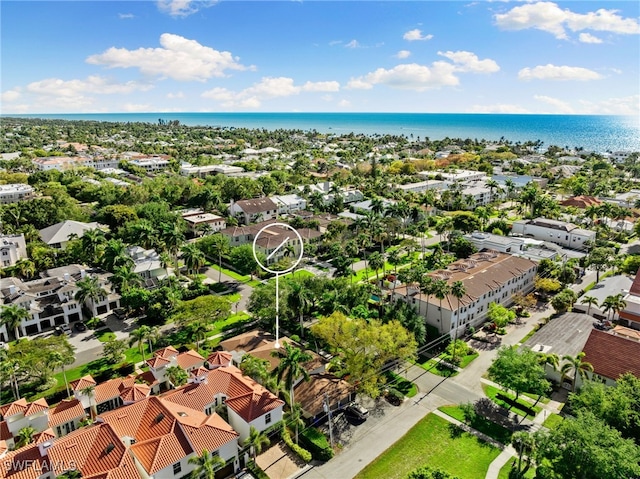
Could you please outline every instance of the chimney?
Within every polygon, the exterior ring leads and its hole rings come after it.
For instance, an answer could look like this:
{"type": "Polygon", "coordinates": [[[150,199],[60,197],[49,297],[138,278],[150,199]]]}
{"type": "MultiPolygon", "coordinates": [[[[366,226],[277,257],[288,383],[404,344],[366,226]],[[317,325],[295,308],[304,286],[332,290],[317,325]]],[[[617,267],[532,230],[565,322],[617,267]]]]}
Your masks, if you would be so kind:
{"type": "Polygon", "coordinates": [[[65,282],[69,282],[70,281],[70,277],[69,273],[64,273],[63,278],[65,282]]]}

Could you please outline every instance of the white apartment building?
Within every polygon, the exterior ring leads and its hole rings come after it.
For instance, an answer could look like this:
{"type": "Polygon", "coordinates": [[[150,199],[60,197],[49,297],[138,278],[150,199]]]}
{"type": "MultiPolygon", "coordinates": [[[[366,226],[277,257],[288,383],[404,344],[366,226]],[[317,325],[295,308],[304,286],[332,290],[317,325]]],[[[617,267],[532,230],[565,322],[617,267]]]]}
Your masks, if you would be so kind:
{"type": "Polygon", "coordinates": [[[223,164],[196,166],[187,162],[181,162],[180,174],[184,176],[195,176],[202,177],[213,174],[221,174],[240,173],[245,170],[241,167],[223,164]]]}
{"type": "Polygon", "coordinates": [[[277,219],[278,207],[269,197],[264,197],[262,198],[247,200],[241,200],[232,202],[229,208],[230,214],[238,218],[239,222],[245,225],[277,219]]]}
{"type": "MultiPolygon", "coordinates": [[[[4,306],[16,305],[24,309],[29,313],[29,317],[22,322],[18,329],[21,336],[39,333],[59,325],[81,320],[82,316],[82,306],[74,297],[79,288],[77,282],[90,275],[98,278],[98,284],[107,294],[96,301],[90,298],[86,300],[85,304],[93,316],[103,314],[119,307],[120,296],[113,291],[109,279],[111,274],[95,269],[91,269],[81,265],[70,265],[63,267],[51,269],[41,273],[41,279],[24,282],[18,278],[12,277],[0,279],[0,301],[4,306]]],[[[3,341],[8,341],[7,327],[2,326],[0,332],[3,341]]]]}
{"type": "Polygon", "coordinates": [[[17,183],[15,184],[8,184],[0,185],[0,204],[5,204],[14,203],[30,199],[34,196],[34,190],[32,186],[25,184],[17,183]]]}
{"type": "Polygon", "coordinates": [[[187,224],[189,231],[194,235],[199,235],[203,233],[206,224],[210,228],[209,233],[214,233],[226,228],[226,220],[221,216],[211,213],[200,212],[195,214],[181,215],[187,224]]]}
{"type": "Polygon", "coordinates": [[[429,190],[436,190],[440,191],[446,189],[447,185],[444,181],[436,180],[428,180],[424,181],[413,183],[398,185],[394,186],[396,190],[405,193],[413,192],[414,193],[423,193],[429,190]]]}
{"type": "Polygon", "coordinates": [[[28,258],[25,239],[23,234],[17,235],[8,235],[0,236],[0,267],[4,268],[15,265],[20,259],[24,259],[28,258]]]}
{"type": "Polygon", "coordinates": [[[469,327],[479,327],[485,322],[489,304],[493,302],[508,306],[512,303],[514,294],[518,292],[527,293],[533,290],[537,266],[535,262],[528,259],[494,251],[488,251],[475,254],[466,259],[454,262],[445,270],[438,270],[427,275],[434,280],[444,280],[450,285],[456,281],[462,281],[467,293],[459,300],[450,294],[441,302],[434,296],[421,293],[418,284],[411,284],[396,288],[393,294],[394,300],[404,301],[414,306],[420,315],[424,317],[427,324],[436,328],[441,334],[460,335],[469,327]]]}
{"type": "Polygon", "coordinates": [[[543,218],[528,220],[519,220],[514,222],[512,226],[512,234],[526,237],[530,237],[538,240],[551,242],[567,248],[583,250],[587,248],[589,242],[595,241],[596,233],[597,232],[580,228],[574,224],[561,221],[543,218]]]}
{"type": "Polygon", "coordinates": [[[464,237],[468,240],[480,251],[484,249],[497,251],[502,253],[517,254],[524,252],[525,248],[525,242],[523,239],[514,237],[497,235],[490,233],[476,231],[470,234],[465,234],[464,237]]]}
{"type": "Polygon", "coordinates": [[[305,210],[307,206],[307,201],[303,198],[296,194],[290,194],[288,195],[278,195],[270,197],[273,202],[277,205],[279,214],[290,214],[299,211],[305,210]]]}
{"type": "Polygon", "coordinates": [[[485,172],[469,170],[458,169],[450,172],[443,171],[429,172],[423,172],[419,173],[420,176],[431,177],[435,175],[441,178],[446,181],[453,182],[460,182],[485,179],[487,176],[485,172]]]}

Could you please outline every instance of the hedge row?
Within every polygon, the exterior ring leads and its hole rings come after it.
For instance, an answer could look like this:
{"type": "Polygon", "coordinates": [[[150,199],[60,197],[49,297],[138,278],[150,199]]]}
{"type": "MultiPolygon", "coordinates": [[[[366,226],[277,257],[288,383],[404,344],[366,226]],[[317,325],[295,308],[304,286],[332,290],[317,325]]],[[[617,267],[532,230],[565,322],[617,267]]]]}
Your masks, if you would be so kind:
{"type": "Polygon", "coordinates": [[[290,434],[286,426],[283,423],[282,434],[282,438],[289,448],[296,454],[305,462],[307,463],[311,461],[312,457],[311,453],[305,449],[298,445],[293,442],[291,438],[290,434]]]}
{"type": "Polygon", "coordinates": [[[307,428],[300,433],[300,440],[306,449],[308,449],[314,458],[321,461],[328,461],[334,456],[334,452],[327,440],[326,436],[321,431],[316,428],[307,428]]]}

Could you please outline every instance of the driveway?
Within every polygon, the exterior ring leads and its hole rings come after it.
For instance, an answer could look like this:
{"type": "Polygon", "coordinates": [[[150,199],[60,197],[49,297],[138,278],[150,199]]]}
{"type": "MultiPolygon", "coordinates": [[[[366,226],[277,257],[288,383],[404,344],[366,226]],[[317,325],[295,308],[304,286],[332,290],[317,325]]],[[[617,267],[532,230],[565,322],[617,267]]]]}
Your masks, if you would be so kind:
{"type": "Polygon", "coordinates": [[[233,312],[247,311],[247,304],[253,290],[253,288],[217,270],[207,266],[202,272],[206,275],[207,279],[204,283],[217,283],[219,282],[226,285],[228,289],[240,293],[241,299],[233,305],[233,312]]]}

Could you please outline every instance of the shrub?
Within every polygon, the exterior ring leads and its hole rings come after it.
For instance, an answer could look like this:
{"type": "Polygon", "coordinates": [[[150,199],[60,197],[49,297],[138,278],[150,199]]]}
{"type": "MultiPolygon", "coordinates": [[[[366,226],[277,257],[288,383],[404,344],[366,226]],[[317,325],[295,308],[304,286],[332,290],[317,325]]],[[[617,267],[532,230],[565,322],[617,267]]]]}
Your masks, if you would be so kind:
{"type": "Polygon", "coordinates": [[[291,438],[288,430],[284,424],[283,424],[281,436],[284,441],[289,448],[305,462],[307,463],[311,461],[312,457],[311,453],[305,449],[298,445],[293,442],[291,438]]]}
{"type": "Polygon", "coordinates": [[[403,401],[404,399],[404,395],[399,391],[393,388],[388,388],[386,395],[387,400],[393,405],[399,406],[403,401]]]}
{"type": "Polygon", "coordinates": [[[327,461],[333,457],[334,453],[324,434],[316,428],[309,428],[302,431],[300,435],[300,440],[304,446],[312,455],[316,460],[327,461]]]}

